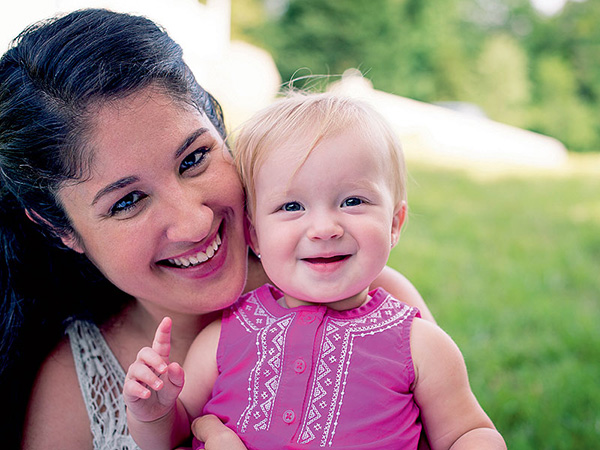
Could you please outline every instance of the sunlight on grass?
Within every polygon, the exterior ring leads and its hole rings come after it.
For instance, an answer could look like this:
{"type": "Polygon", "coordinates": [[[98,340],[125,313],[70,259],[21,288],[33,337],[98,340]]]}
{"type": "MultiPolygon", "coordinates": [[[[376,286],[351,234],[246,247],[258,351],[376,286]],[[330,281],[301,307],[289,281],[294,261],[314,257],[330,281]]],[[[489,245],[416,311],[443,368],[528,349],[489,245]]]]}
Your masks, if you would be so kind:
{"type": "Polygon", "coordinates": [[[461,348],[468,366],[474,391],[506,439],[510,449],[552,449],[593,448],[600,440],[600,390],[597,386],[600,371],[600,156],[573,157],[562,169],[530,169],[442,163],[433,163],[409,158],[409,219],[399,243],[392,253],[390,264],[408,276],[422,293],[440,325],[453,337],[461,348]]]}

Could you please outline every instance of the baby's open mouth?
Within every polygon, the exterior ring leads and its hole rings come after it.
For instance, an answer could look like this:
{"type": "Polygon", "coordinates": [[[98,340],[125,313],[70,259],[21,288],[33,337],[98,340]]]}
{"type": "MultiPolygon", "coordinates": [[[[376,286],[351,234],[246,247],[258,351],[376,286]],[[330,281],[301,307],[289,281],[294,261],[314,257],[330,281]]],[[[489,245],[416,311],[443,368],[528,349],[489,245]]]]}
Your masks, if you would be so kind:
{"type": "Polygon", "coordinates": [[[350,257],[351,256],[347,254],[345,255],[337,255],[329,257],[321,257],[305,258],[302,260],[312,264],[325,264],[338,262],[346,259],[350,257]]]}

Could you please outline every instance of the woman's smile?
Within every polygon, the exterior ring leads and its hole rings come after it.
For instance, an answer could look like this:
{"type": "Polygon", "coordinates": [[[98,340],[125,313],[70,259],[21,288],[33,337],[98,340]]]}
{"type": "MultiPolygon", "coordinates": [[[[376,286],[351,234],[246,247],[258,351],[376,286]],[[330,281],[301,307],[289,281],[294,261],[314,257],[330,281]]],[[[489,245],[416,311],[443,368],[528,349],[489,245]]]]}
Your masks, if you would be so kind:
{"type": "Polygon", "coordinates": [[[167,262],[175,267],[184,268],[194,267],[207,261],[213,258],[218,251],[222,243],[220,235],[218,233],[215,238],[209,244],[204,251],[195,252],[189,255],[182,255],[178,257],[168,259],[167,262]]]}

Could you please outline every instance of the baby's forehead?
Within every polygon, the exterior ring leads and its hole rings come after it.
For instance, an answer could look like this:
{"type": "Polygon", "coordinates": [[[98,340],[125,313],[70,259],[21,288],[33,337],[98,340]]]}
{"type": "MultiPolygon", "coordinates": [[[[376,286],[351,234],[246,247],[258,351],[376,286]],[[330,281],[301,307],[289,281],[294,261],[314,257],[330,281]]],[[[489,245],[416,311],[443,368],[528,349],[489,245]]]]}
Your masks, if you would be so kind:
{"type": "MultiPolygon", "coordinates": [[[[383,135],[378,130],[370,129],[364,124],[350,124],[324,129],[317,123],[309,123],[288,131],[288,134],[274,134],[266,138],[264,148],[265,152],[270,154],[284,151],[292,161],[296,157],[304,161],[316,148],[322,148],[324,143],[346,136],[350,136],[353,142],[364,147],[365,152],[375,159],[388,158],[388,144],[383,135]]],[[[341,152],[345,151],[343,145],[333,149],[341,152]]]]}
{"type": "Polygon", "coordinates": [[[389,180],[392,190],[395,182],[389,168],[394,162],[389,149],[381,139],[372,140],[352,129],[347,129],[328,134],[299,134],[281,139],[272,145],[269,154],[265,155],[254,174],[255,184],[263,184],[259,182],[266,175],[269,180],[269,185],[278,184],[282,189],[289,188],[298,183],[305,183],[318,174],[331,180],[339,185],[360,187],[359,181],[370,186],[369,179],[374,178],[377,182],[385,179],[389,180]]]}

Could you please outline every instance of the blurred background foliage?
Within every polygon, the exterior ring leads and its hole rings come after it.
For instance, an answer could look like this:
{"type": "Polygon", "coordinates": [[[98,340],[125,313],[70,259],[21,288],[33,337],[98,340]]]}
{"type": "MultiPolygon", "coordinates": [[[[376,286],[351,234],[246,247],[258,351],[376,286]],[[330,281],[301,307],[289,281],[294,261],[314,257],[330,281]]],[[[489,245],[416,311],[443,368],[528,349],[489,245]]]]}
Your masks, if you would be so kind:
{"type": "Polygon", "coordinates": [[[597,170],[583,170],[596,155],[571,154],[573,160],[581,159],[582,168],[573,171],[547,172],[514,171],[487,177],[481,167],[453,168],[409,162],[409,220],[388,263],[404,274],[418,287],[442,328],[450,334],[459,346],[465,358],[473,391],[502,434],[511,450],[551,449],[562,450],[598,448],[600,440],[600,331],[599,327],[600,259],[600,180],[597,170]]]}
{"type": "Polygon", "coordinates": [[[491,119],[552,136],[562,141],[571,152],[600,152],[600,26],[600,0],[568,1],[563,10],[552,16],[542,14],[526,0],[232,0],[232,38],[254,43],[271,52],[284,82],[311,74],[341,75],[347,68],[359,68],[376,89],[426,102],[466,102],[478,105],[491,119]]]}

